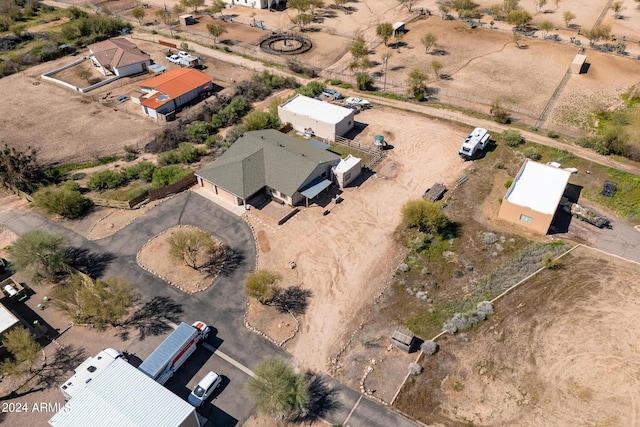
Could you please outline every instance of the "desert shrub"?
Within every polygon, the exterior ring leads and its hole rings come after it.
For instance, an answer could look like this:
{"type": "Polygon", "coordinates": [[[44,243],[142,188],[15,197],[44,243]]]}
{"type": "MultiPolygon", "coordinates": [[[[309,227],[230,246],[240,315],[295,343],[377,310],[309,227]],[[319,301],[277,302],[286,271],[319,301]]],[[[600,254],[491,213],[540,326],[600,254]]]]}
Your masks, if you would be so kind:
{"type": "Polygon", "coordinates": [[[547,137],[555,139],[558,139],[560,136],[557,132],[553,130],[549,130],[547,133],[547,137]]]}
{"type": "Polygon", "coordinates": [[[266,270],[258,270],[248,276],[245,282],[245,289],[247,296],[255,298],[262,304],[269,304],[279,292],[276,282],[282,278],[280,274],[266,270]]]}
{"type": "Polygon", "coordinates": [[[505,181],[504,186],[505,188],[509,189],[513,183],[513,180],[509,179],[510,180],[505,181]]]}
{"type": "Polygon", "coordinates": [[[246,130],[246,128],[242,125],[238,125],[231,127],[227,132],[225,139],[226,145],[229,146],[239,138],[246,130]]]}
{"type": "Polygon", "coordinates": [[[455,313],[452,317],[445,322],[443,327],[443,331],[453,335],[457,332],[463,331],[467,329],[472,325],[467,314],[459,313],[455,313]]]}
{"type": "Polygon", "coordinates": [[[499,140],[506,145],[511,147],[515,147],[523,143],[524,143],[524,139],[519,131],[515,130],[504,130],[499,136],[499,140]]]}
{"type": "Polygon", "coordinates": [[[422,371],[422,366],[417,363],[411,362],[413,363],[409,363],[408,367],[408,371],[410,375],[417,375],[421,373],[422,371]]]}
{"type": "Polygon", "coordinates": [[[544,255],[543,262],[543,266],[548,269],[552,270],[558,268],[560,265],[560,261],[558,257],[557,257],[552,253],[547,253],[544,255]]]}
{"type": "Polygon", "coordinates": [[[405,203],[402,208],[402,213],[403,219],[407,226],[413,228],[418,228],[419,231],[430,233],[436,233],[447,225],[447,220],[442,211],[442,204],[436,203],[421,199],[416,200],[411,200],[405,203]]]}
{"type": "Polygon", "coordinates": [[[80,192],[78,184],[74,182],[69,182],[57,187],[52,186],[39,189],[33,196],[35,205],[44,208],[50,213],[58,214],[67,218],[75,218],[82,215],[87,212],[91,205],[91,201],[83,196],[80,192]]]}
{"type": "Polygon", "coordinates": [[[263,100],[271,94],[272,90],[264,85],[260,81],[252,80],[244,80],[239,83],[236,88],[236,93],[237,99],[243,100],[247,102],[251,102],[263,100]]]}
{"type": "Polygon", "coordinates": [[[398,270],[401,272],[408,272],[409,270],[409,266],[405,263],[401,263],[400,265],[399,263],[398,270]]]}
{"type": "Polygon", "coordinates": [[[120,173],[115,171],[110,170],[106,170],[100,172],[94,173],[90,178],[87,185],[90,190],[99,191],[116,188],[124,184],[126,180],[124,176],[120,173]]]}
{"type": "Polygon", "coordinates": [[[432,355],[436,353],[438,350],[438,345],[435,341],[431,340],[426,340],[421,344],[420,348],[422,352],[428,355],[432,355]]]}
{"type": "Polygon", "coordinates": [[[365,72],[361,72],[363,73],[359,73],[356,77],[356,82],[358,90],[367,91],[373,90],[373,84],[374,82],[372,76],[365,72]]]}
{"type": "Polygon", "coordinates": [[[492,244],[496,242],[497,241],[497,237],[494,233],[490,232],[486,232],[481,234],[481,238],[484,244],[492,244]]]}
{"type": "Polygon", "coordinates": [[[176,150],[171,150],[159,154],[157,161],[159,166],[173,165],[179,163],[179,161],[178,154],[176,150]]]}
{"type": "Polygon", "coordinates": [[[525,157],[536,161],[541,159],[541,157],[542,157],[537,148],[533,147],[526,147],[522,152],[525,157]]]}
{"type": "Polygon", "coordinates": [[[636,145],[631,145],[628,150],[627,154],[627,158],[631,160],[636,162],[640,162],[640,147],[636,145]]]}
{"type": "Polygon", "coordinates": [[[178,159],[180,163],[187,164],[193,163],[197,161],[206,153],[202,148],[197,147],[193,144],[189,143],[181,143],[177,149],[178,159]]]}
{"type": "Polygon", "coordinates": [[[603,131],[600,139],[594,148],[599,153],[605,155],[611,154],[624,156],[627,154],[629,147],[628,143],[629,135],[622,126],[617,125],[615,126],[608,126],[603,131]]]}
{"type": "Polygon", "coordinates": [[[304,75],[310,78],[314,78],[318,76],[316,72],[312,67],[307,67],[300,62],[294,59],[289,59],[287,63],[288,68],[295,73],[304,75]]]}
{"type": "Polygon", "coordinates": [[[213,115],[211,121],[212,125],[217,129],[218,128],[224,127],[238,123],[252,107],[245,99],[234,99],[218,113],[213,115]]]}
{"type": "Polygon", "coordinates": [[[148,162],[144,161],[129,167],[122,168],[121,172],[129,181],[137,179],[140,179],[146,182],[151,182],[153,177],[153,173],[156,168],[155,164],[148,162]]]}
{"type": "Polygon", "coordinates": [[[223,140],[222,136],[218,134],[214,134],[212,135],[211,135],[204,141],[206,146],[209,148],[215,148],[220,147],[221,144],[223,140]]]}
{"type": "Polygon", "coordinates": [[[170,165],[155,169],[152,179],[152,187],[157,188],[172,184],[178,181],[192,172],[177,165],[170,165]]]}
{"type": "Polygon", "coordinates": [[[285,77],[278,75],[272,73],[264,69],[261,73],[254,75],[253,79],[261,83],[266,87],[272,89],[295,88],[299,86],[298,82],[294,78],[290,77],[285,77]]]}
{"type": "Polygon", "coordinates": [[[591,149],[595,148],[598,143],[599,139],[598,137],[594,136],[584,136],[576,139],[575,142],[578,145],[585,148],[591,148],[591,149]]]}
{"type": "Polygon", "coordinates": [[[205,142],[209,136],[215,133],[216,129],[210,121],[194,121],[186,126],[185,133],[186,136],[189,141],[199,143],[205,142]]]}
{"type": "Polygon", "coordinates": [[[313,98],[317,96],[321,93],[326,89],[326,85],[322,83],[316,81],[312,81],[308,83],[308,84],[297,89],[296,92],[305,96],[313,98]]]}
{"type": "Polygon", "coordinates": [[[255,110],[248,114],[244,120],[243,124],[247,131],[251,131],[265,129],[275,129],[279,127],[280,123],[277,114],[273,114],[269,112],[259,111],[255,110]]]}
{"type": "Polygon", "coordinates": [[[495,121],[502,124],[506,124],[510,122],[510,114],[508,110],[502,105],[502,101],[498,98],[496,98],[492,101],[490,109],[490,113],[495,121]]]}
{"type": "Polygon", "coordinates": [[[166,128],[155,135],[154,139],[144,147],[144,151],[150,153],[159,153],[177,148],[180,143],[186,139],[184,127],[178,124],[166,128]]]}
{"type": "Polygon", "coordinates": [[[482,301],[477,304],[477,311],[478,313],[482,313],[486,316],[494,313],[494,309],[493,304],[489,301],[482,301]]]}

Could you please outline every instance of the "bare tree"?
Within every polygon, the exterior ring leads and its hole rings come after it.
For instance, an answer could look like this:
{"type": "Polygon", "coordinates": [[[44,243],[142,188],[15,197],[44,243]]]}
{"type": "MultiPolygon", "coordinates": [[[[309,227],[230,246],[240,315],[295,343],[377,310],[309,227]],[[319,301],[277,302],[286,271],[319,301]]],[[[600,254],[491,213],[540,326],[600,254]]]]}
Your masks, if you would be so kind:
{"type": "Polygon", "coordinates": [[[624,5],[623,1],[616,1],[611,4],[610,8],[614,13],[614,18],[619,20],[620,16],[620,12],[625,8],[624,5]]]}
{"type": "Polygon", "coordinates": [[[533,0],[534,5],[536,10],[536,13],[539,13],[546,4],[547,2],[547,0],[533,0]]]}
{"type": "Polygon", "coordinates": [[[546,39],[547,36],[549,31],[553,30],[555,26],[554,25],[551,21],[547,20],[541,23],[538,27],[538,28],[542,33],[542,39],[546,39]]]}
{"type": "Polygon", "coordinates": [[[413,7],[418,1],[419,0],[399,0],[399,3],[400,1],[402,7],[406,7],[407,8],[409,12],[411,12],[413,7]]]}

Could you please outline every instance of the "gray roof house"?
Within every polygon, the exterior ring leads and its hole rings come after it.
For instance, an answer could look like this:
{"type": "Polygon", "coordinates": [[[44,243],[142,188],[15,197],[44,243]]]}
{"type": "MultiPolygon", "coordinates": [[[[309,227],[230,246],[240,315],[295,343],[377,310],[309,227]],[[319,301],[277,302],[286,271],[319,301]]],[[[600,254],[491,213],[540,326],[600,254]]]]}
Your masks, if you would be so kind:
{"type": "Polygon", "coordinates": [[[332,183],[331,167],[339,162],[340,156],[302,140],[287,135],[272,129],[244,133],[221,157],[212,164],[196,172],[199,184],[237,205],[244,205],[248,199],[262,191],[271,196],[291,205],[296,205],[313,198],[332,183]]]}

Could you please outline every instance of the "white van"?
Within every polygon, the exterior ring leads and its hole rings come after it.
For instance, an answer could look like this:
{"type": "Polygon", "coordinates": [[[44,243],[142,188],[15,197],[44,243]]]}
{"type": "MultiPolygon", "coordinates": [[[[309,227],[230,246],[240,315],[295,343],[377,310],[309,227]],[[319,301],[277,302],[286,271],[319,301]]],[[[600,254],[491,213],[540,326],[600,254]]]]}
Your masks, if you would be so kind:
{"type": "Polygon", "coordinates": [[[208,398],[215,389],[220,385],[221,381],[221,377],[217,373],[210,371],[198,384],[191,393],[188,398],[188,402],[193,406],[198,407],[202,405],[208,398]]]}

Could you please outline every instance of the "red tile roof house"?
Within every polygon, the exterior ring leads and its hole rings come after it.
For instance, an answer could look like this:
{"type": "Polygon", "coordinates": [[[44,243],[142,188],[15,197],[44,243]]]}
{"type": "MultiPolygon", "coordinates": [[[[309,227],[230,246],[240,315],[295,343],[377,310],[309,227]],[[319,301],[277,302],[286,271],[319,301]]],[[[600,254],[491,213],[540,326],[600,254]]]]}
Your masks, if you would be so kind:
{"type": "Polygon", "coordinates": [[[122,38],[116,38],[92,44],[88,46],[90,51],[90,58],[94,66],[100,70],[105,76],[112,75],[123,77],[140,73],[145,72],[151,63],[151,57],[147,54],[138,49],[134,43],[122,38]]]}
{"type": "Polygon", "coordinates": [[[140,86],[141,90],[146,93],[141,99],[141,105],[144,113],[152,117],[157,118],[161,115],[165,115],[174,111],[191,101],[197,98],[204,93],[209,94],[213,89],[213,84],[212,77],[193,69],[183,68],[177,68],[162,74],[143,82],[140,86]]]}

